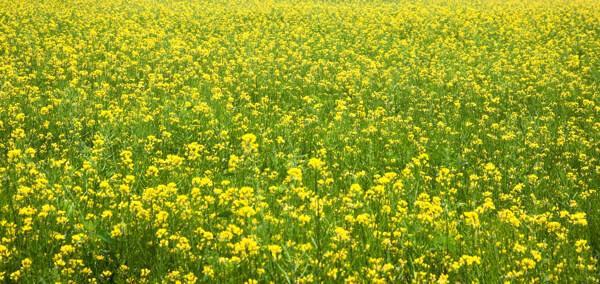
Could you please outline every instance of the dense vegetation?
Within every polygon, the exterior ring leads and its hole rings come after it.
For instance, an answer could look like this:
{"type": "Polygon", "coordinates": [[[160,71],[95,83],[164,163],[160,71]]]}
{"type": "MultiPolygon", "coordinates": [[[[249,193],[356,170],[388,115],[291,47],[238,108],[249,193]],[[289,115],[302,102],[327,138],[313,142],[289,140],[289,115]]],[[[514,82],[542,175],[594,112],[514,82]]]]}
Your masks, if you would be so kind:
{"type": "Polygon", "coordinates": [[[459,0],[339,1],[112,0],[92,1],[0,0],[0,280],[10,282],[136,283],[153,282],[299,283],[528,282],[597,283],[600,241],[600,1],[594,0],[463,1],[459,0]]]}

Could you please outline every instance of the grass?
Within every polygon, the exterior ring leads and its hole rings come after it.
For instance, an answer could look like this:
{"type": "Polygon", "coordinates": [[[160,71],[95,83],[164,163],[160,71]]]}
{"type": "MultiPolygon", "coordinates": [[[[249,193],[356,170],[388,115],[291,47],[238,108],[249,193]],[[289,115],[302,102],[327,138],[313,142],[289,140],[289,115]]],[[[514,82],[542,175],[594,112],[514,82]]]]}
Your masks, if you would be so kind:
{"type": "Polygon", "coordinates": [[[600,177],[600,68],[599,1],[435,1],[151,1],[0,1],[0,164],[0,280],[8,282],[175,283],[213,282],[226,283],[366,283],[532,282],[597,283],[600,252],[600,177]]]}

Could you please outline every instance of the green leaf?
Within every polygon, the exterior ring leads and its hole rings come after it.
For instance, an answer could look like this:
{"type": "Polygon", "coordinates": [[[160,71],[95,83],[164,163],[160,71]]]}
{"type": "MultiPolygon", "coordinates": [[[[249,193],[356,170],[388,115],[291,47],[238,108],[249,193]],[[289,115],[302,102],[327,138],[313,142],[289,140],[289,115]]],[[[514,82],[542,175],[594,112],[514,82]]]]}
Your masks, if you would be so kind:
{"type": "Polygon", "coordinates": [[[224,211],[216,215],[216,217],[228,218],[229,217],[233,215],[233,212],[229,210],[225,210],[227,211],[224,211]]]}
{"type": "Polygon", "coordinates": [[[103,241],[107,243],[112,243],[114,241],[110,236],[110,235],[107,231],[103,231],[96,234],[96,236],[97,238],[102,240],[103,241]]]}

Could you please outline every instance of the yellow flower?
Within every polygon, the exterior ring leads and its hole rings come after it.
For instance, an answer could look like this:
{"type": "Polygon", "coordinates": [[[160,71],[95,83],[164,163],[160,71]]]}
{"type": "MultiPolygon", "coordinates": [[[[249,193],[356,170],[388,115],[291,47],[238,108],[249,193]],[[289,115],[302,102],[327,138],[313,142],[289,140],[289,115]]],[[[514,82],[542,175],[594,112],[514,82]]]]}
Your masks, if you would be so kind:
{"type": "Polygon", "coordinates": [[[155,221],[155,224],[162,224],[166,223],[168,216],[169,218],[169,213],[168,213],[165,211],[159,211],[161,212],[157,213],[155,221]]]}
{"type": "Polygon", "coordinates": [[[571,214],[570,217],[570,221],[574,224],[578,224],[583,226],[587,226],[588,223],[586,217],[586,213],[582,212],[578,212],[580,213],[571,214]]]}
{"type": "Polygon", "coordinates": [[[278,259],[280,258],[279,254],[281,253],[282,249],[282,247],[278,245],[268,245],[267,247],[271,254],[271,255],[274,259],[278,259]]]}
{"type": "Polygon", "coordinates": [[[289,176],[290,176],[292,180],[301,181],[302,181],[302,171],[298,168],[290,168],[287,172],[289,176]]]}
{"type": "Polygon", "coordinates": [[[318,158],[311,158],[308,163],[308,166],[313,168],[316,169],[321,169],[325,164],[325,162],[324,162],[318,158]]]}
{"type": "Polygon", "coordinates": [[[16,149],[8,151],[7,155],[9,162],[16,162],[21,156],[21,152],[23,151],[16,149]]]}
{"type": "Polygon", "coordinates": [[[303,215],[298,216],[298,220],[300,221],[301,226],[305,225],[306,223],[310,222],[311,218],[311,217],[305,214],[301,214],[303,215]]]}
{"type": "Polygon", "coordinates": [[[24,269],[28,269],[31,265],[32,263],[31,259],[27,258],[26,258],[21,261],[21,269],[26,270],[24,269]]]}
{"type": "Polygon", "coordinates": [[[480,226],[479,218],[477,212],[473,211],[469,211],[471,212],[464,212],[463,215],[465,219],[467,225],[470,226],[475,227],[475,228],[480,226]]]}
{"type": "Polygon", "coordinates": [[[146,268],[140,270],[140,275],[141,277],[145,277],[149,275],[151,271],[148,269],[144,269],[146,268]]]}
{"type": "Polygon", "coordinates": [[[242,136],[242,147],[244,151],[244,154],[248,154],[257,150],[258,146],[256,142],[257,137],[253,134],[249,133],[242,136]]]}

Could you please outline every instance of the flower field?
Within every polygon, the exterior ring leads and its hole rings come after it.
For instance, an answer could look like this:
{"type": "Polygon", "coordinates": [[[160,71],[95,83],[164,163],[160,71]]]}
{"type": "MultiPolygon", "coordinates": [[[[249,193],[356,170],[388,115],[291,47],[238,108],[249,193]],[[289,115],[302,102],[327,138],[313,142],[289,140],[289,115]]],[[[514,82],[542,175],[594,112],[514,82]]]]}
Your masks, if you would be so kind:
{"type": "Polygon", "coordinates": [[[0,0],[0,283],[599,283],[600,271],[600,0],[396,0],[298,0],[262,1],[220,0],[63,0],[0,0]]]}

